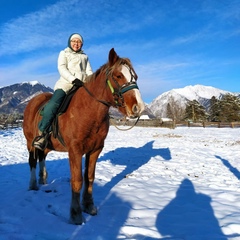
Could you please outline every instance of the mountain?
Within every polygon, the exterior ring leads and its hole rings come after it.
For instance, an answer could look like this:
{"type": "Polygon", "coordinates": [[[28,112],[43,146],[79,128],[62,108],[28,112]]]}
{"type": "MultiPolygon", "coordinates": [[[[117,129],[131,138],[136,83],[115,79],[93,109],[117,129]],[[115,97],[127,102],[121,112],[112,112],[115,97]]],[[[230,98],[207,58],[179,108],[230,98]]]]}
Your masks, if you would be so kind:
{"type": "MultiPolygon", "coordinates": [[[[233,93],[208,86],[198,85],[193,86],[188,86],[183,88],[171,90],[160,95],[149,104],[145,106],[145,110],[143,114],[149,116],[149,118],[159,117],[163,118],[167,117],[167,104],[177,106],[178,111],[180,109],[185,109],[186,104],[190,101],[196,100],[202,105],[206,108],[208,108],[210,100],[213,96],[219,99],[224,95],[228,93],[233,94],[233,93]]],[[[43,92],[53,92],[53,89],[47,87],[40,83],[36,81],[26,82],[15,84],[5,87],[0,88],[0,114],[3,113],[9,114],[10,113],[18,113],[22,114],[26,106],[30,99],[39,94],[43,92]]],[[[121,114],[116,109],[112,108],[110,110],[110,115],[116,117],[121,118],[121,114]]],[[[240,94],[234,94],[240,97],[240,94]]]]}
{"type": "Polygon", "coordinates": [[[35,96],[43,92],[53,92],[53,89],[50,88],[43,85],[36,81],[31,81],[33,82],[26,82],[15,84],[5,87],[0,88],[0,113],[7,113],[5,114],[14,113],[18,113],[22,114],[23,113],[26,106],[30,99],[31,99],[35,96]]]}
{"type": "Polygon", "coordinates": [[[190,101],[196,100],[207,109],[208,109],[210,103],[210,99],[214,96],[218,99],[221,99],[223,95],[227,94],[228,93],[233,94],[233,93],[209,86],[197,85],[193,86],[187,86],[183,88],[178,89],[174,89],[170,91],[164,93],[160,95],[155,99],[148,105],[149,108],[156,117],[167,117],[167,106],[168,104],[177,106],[178,109],[185,109],[187,103],[190,101]]]}
{"type": "MultiPolygon", "coordinates": [[[[31,81],[33,82],[25,82],[4,87],[0,87],[0,114],[20,113],[21,114],[23,113],[26,106],[30,99],[31,99],[35,96],[43,92],[53,92],[53,89],[47,87],[36,81],[31,81]]],[[[115,108],[111,107],[110,110],[110,115],[113,117],[117,118],[121,118],[124,116],[115,108]]],[[[149,116],[149,118],[154,118],[154,116],[150,109],[149,109],[147,105],[146,104],[145,109],[143,114],[149,116]]]]}

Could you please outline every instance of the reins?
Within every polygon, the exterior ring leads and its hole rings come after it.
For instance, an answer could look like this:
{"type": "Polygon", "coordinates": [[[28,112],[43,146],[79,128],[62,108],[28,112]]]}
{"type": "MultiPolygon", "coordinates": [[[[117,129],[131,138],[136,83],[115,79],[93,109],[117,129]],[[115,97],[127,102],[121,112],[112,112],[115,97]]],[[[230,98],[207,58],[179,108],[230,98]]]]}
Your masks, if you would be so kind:
{"type": "Polygon", "coordinates": [[[116,124],[112,122],[113,126],[119,130],[122,131],[127,131],[131,129],[135,126],[136,126],[136,125],[138,122],[140,118],[140,116],[139,116],[133,125],[128,128],[124,129],[125,128],[119,128],[116,124]]]}
{"type": "Polygon", "coordinates": [[[85,89],[87,93],[97,101],[107,106],[108,107],[112,106],[111,105],[109,102],[102,100],[101,100],[97,98],[89,91],[87,87],[83,84],[83,88],[85,89]]]}

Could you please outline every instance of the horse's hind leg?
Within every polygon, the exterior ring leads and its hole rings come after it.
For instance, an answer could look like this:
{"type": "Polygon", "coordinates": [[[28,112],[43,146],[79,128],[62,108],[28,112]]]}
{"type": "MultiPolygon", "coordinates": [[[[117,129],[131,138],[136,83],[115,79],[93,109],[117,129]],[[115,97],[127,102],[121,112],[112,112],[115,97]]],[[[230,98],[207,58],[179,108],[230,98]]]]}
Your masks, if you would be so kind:
{"type": "Polygon", "coordinates": [[[45,184],[47,183],[47,179],[48,173],[47,175],[46,167],[45,163],[46,155],[43,151],[38,151],[39,163],[39,178],[38,183],[41,184],[45,184]]]}
{"type": "Polygon", "coordinates": [[[37,160],[39,160],[39,178],[38,183],[41,184],[46,184],[47,182],[47,173],[45,163],[46,154],[42,151],[36,149],[34,150],[29,152],[29,159],[30,173],[30,177],[29,190],[38,190],[38,188],[36,174],[37,160]]]}
{"type": "Polygon", "coordinates": [[[37,182],[36,178],[36,174],[37,158],[37,151],[29,151],[29,159],[30,173],[30,177],[29,190],[38,190],[37,182]]]}

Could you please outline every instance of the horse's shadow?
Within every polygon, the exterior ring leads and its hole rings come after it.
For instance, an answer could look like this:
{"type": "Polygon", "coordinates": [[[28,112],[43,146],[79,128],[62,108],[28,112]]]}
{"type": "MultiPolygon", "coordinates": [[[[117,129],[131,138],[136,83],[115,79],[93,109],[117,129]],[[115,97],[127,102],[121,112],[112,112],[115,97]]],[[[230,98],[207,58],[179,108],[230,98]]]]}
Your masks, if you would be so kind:
{"type": "Polygon", "coordinates": [[[99,210],[98,217],[91,218],[90,222],[84,227],[79,227],[75,237],[70,240],[76,239],[81,236],[82,239],[87,239],[90,234],[94,234],[96,239],[105,239],[114,240],[121,236],[120,230],[126,221],[128,217],[129,213],[132,208],[131,202],[121,199],[121,197],[117,196],[115,192],[111,190],[121,181],[126,177],[133,174],[134,170],[135,171],[145,164],[149,162],[152,157],[160,156],[164,160],[171,160],[171,156],[169,148],[153,148],[154,141],[150,141],[141,147],[122,147],[106,153],[101,156],[98,160],[98,162],[109,161],[113,164],[113,169],[115,165],[121,165],[126,166],[124,170],[118,174],[112,177],[112,179],[103,186],[99,186],[95,182],[94,191],[94,195],[98,203],[99,210]],[[98,195],[101,195],[101,199],[99,199],[98,195]],[[101,229],[101,232],[97,231],[97,229],[101,229]]]}
{"type": "Polygon", "coordinates": [[[81,239],[90,239],[86,236],[94,235],[96,239],[105,239],[114,240],[121,236],[120,230],[128,218],[129,213],[132,208],[132,203],[128,201],[124,200],[115,193],[112,189],[121,181],[126,177],[131,174],[149,161],[153,157],[159,156],[163,158],[163,160],[171,160],[171,156],[170,152],[168,148],[162,148],[154,149],[153,146],[154,141],[150,141],[143,146],[138,148],[134,147],[122,147],[106,153],[101,156],[98,160],[98,162],[109,161],[111,162],[114,169],[114,165],[121,165],[126,166],[124,170],[118,174],[112,177],[112,179],[103,186],[99,186],[96,182],[94,185],[94,199],[96,199],[97,205],[99,209],[98,217],[94,217],[90,219],[89,223],[83,227],[81,226],[77,228],[75,237],[70,240],[77,240],[81,235],[81,239]],[[101,199],[97,196],[101,195],[101,199]],[[98,231],[99,228],[102,231],[98,231]]]}
{"type": "Polygon", "coordinates": [[[159,156],[163,158],[163,160],[167,160],[165,161],[171,160],[171,154],[169,148],[153,148],[153,145],[154,141],[150,141],[143,146],[138,148],[132,147],[122,147],[106,153],[98,159],[98,161],[102,161],[109,160],[114,165],[122,165],[126,166],[124,170],[120,173],[111,179],[111,181],[107,183],[104,187],[108,187],[112,188],[119,182],[124,178],[138,169],[145,164],[149,162],[153,156],[154,157],[159,156]]]}

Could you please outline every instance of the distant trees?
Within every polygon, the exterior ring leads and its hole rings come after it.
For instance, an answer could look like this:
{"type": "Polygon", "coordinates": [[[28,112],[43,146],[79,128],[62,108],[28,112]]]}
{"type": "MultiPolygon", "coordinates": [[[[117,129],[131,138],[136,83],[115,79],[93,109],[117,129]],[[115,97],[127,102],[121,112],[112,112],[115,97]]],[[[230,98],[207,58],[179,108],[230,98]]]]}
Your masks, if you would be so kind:
{"type": "Polygon", "coordinates": [[[23,114],[18,113],[14,113],[10,114],[0,113],[0,124],[7,124],[14,123],[18,120],[22,120],[23,118],[23,114]]]}
{"type": "Polygon", "coordinates": [[[210,101],[209,114],[208,120],[211,122],[220,122],[220,117],[221,113],[220,102],[215,96],[213,96],[210,101]]]}
{"type": "Polygon", "coordinates": [[[226,122],[240,121],[240,100],[238,97],[231,94],[226,94],[219,100],[214,97],[211,98],[210,104],[209,115],[209,119],[207,120],[211,121],[226,122]]]}
{"type": "Polygon", "coordinates": [[[184,114],[185,109],[184,109],[178,105],[177,101],[175,101],[173,97],[170,97],[170,98],[167,104],[167,117],[173,120],[174,121],[176,121],[182,119],[182,118],[184,114]]]}
{"type": "Polygon", "coordinates": [[[240,121],[240,100],[238,97],[231,94],[225,94],[221,99],[217,99],[217,98],[213,96],[210,101],[210,105],[208,111],[197,101],[195,100],[191,101],[190,100],[186,106],[185,113],[183,120],[186,120],[196,122],[202,122],[206,121],[215,122],[229,122],[240,121]]]}
{"type": "Polygon", "coordinates": [[[207,113],[205,109],[198,101],[194,100],[188,103],[185,110],[185,115],[184,119],[190,121],[196,122],[200,121],[202,122],[206,121],[207,117],[207,113]]]}

